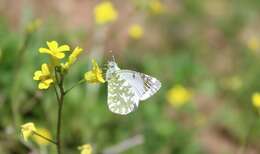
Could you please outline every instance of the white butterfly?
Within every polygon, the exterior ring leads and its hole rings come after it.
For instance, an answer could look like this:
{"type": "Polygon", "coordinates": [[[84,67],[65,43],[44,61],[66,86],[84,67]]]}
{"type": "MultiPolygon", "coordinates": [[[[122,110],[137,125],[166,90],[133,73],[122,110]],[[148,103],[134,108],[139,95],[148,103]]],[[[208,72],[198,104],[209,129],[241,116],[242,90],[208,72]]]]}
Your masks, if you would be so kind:
{"type": "Polygon", "coordinates": [[[128,114],[138,108],[139,102],[147,99],[157,92],[160,89],[161,85],[160,81],[155,78],[145,74],[129,70],[122,70],[120,69],[115,61],[109,61],[108,64],[108,69],[106,73],[106,80],[108,83],[108,96],[107,101],[109,110],[113,112],[114,113],[124,115],[128,114]]]}

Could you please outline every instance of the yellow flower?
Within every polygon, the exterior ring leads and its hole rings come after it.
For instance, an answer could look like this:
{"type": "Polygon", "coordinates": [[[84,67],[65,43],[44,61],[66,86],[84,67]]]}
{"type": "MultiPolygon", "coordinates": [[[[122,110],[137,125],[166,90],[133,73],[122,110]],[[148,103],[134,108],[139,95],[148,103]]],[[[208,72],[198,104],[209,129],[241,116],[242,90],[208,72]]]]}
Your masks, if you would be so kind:
{"type": "Polygon", "coordinates": [[[48,89],[51,83],[55,82],[54,81],[51,76],[51,74],[47,64],[44,63],[43,65],[42,63],[41,70],[36,71],[34,74],[34,75],[33,79],[38,81],[39,80],[40,80],[40,84],[39,82],[38,87],[40,89],[48,89]]]}
{"type": "Polygon", "coordinates": [[[190,101],[191,97],[191,92],[182,86],[181,85],[177,85],[175,86],[171,89],[168,92],[166,96],[167,99],[169,103],[175,107],[178,107],[183,105],[189,101],[190,101]]]}
{"type": "Polygon", "coordinates": [[[152,12],[152,13],[159,14],[163,12],[164,10],[164,6],[161,2],[160,0],[150,0],[149,7],[152,12]]]}
{"type": "MultiPolygon", "coordinates": [[[[34,135],[32,136],[34,141],[39,145],[46,145],[50,143],[50,142],[45,139],[44,139],[41,137],[37,135],[34,135]]],[[[51,139],[52,138],[50,133],[47,129],[43,128],[37,128],[37,133],[49,139],[51,139]]]]}
{"type": "Polygon", "coordinates": [[[70,55],[68,60],[65,64],[61,64],[62,68],[66,70],[68,70],[71,65],[74,64],[78,57],[82,51],[84,49],[77,47],[76,47],[70,55]]]}
{"type": "Polygon", "coordinates": [[[253,106],[257,107],[255,108],[260,108],[260,92],[255,92],[252,96],[252,102],[253,106]]]}
{"type": "Polygon", "coordinates": [[[260,39],[256,37],[253,37],[249,39],[247,43],[248,48],[252,50],[252,51],[256,51],[260,49],[260,39]]]}
{"type": "Polygon", "coordinates": [[[96,61],[94,60],[92,60],[92,66],[93,64],[92,70],[85,73],[84,76],[84,77],[87,82],[94,83],[104,83],[105,81],[102,74],[102,70],[99,67],[96,61]]]}
{"type": "Polygon", "coordinates": [[[81,154],[92,154],[92,146],[89,144],[85,144],[77,148],[81,151],[81,154]]]}
{"type": "Polygon", "coordinates": [[[95,18],[97,24],[102,25],[116,20],[118,16],[118,14],[113,5],[111,2],[106,1],[104,2],[103,2],[97,5],[94,10],[95,18]]]}
{"type": "Polygon", "coordinates": [[[65,57],[65,54],[63,52],[71,50],[69,49],[71,48],[67,45],[62,45],[59,47],[58,43],[55,41],[48,42],[47,40],[47,44],[48,48],[40,48],[39,51],[41,53],[45,53],[49,54],[53,57],[57,59],[61,59],[65,57]]]}
{"type": "Polygon", "coordinates": [[[128,32],[129,36],[134,39],[140,39],[143,35],[144,31],[143,33],[143,29],[140,25],[136,24],[134,24],[129,28],[128,32]]]}
{"type": "Polygon", "coordinates": [[[34,20],[30,23],[28,24],[26,28],[27,32],[31,33],[37,30],[42,24],[42,20],[40,19],[36,19],[34,20]]]}
{"type": "Polygon", "coordinates": [[[30,122],[23,124],[21,127],[21,131],[25,141],[28,141],[28,138],[32,135],[35,130],[36,132],[36,128],[34,124],[35,123],[30,122]]]}

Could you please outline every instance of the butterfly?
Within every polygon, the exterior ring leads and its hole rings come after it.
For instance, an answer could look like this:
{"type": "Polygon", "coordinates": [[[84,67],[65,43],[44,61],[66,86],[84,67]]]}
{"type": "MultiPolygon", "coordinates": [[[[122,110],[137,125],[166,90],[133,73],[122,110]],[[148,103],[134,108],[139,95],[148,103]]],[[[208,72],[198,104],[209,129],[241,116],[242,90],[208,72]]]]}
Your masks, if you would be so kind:
{"type": "Polygon", "coordinates": [[[115,60],[111,61],[108,61],[108,68],[106,72],[106,80],[108,84],[108,91],[107,102],[109,110],[114,113],[122,115],[126,115],[137,109],[138,106],[140,101],[143,101],[147,99],[157,92],[160,88],[161,86],[161,82],[155,78],[145,74],[138,72],[130,70],[122,69],[120,69],[115,61],[115,60]]]}

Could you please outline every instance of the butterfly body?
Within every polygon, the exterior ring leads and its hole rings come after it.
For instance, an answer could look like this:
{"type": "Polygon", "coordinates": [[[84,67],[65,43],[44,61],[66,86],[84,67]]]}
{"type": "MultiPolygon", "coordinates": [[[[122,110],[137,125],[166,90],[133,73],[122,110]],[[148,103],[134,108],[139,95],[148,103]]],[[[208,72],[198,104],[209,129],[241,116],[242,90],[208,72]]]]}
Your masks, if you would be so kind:
{"type": "Polygon", "coordinates": [[[153,77],[150,76],[142,73],[130,70],[121,70],[114,61],[110,61],[109,63],[108,61],[108,69],[106,73],[106,80],[108,83],[108,99],[107,101],[109,110],[113,112],[114,113],[124,115],[128,114],[138,108],[139,102],[147,99],[154,94],[160,89],[161,85],[160,81],[159,81],[153,77]]]}

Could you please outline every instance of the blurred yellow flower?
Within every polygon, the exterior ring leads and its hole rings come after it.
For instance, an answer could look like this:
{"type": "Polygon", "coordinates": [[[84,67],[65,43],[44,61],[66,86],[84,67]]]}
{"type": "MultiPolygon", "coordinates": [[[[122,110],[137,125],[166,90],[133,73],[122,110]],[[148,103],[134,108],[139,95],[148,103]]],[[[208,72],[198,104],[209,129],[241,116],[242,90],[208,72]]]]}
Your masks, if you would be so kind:
{"type": "Polygon", "coordinates": [[[34,20],[27,25],[26,30],[26,31],[30,33],[34,32],[39,29],[39,28],[42,24],[42,20],[40,19],[36,19],[34,20]]]}
{"type": "Polygon", "coordinates": [[[68,60],[65,64],[61,64],[62,68],[66,70],[68,70],[71,65],[74,64],[80,54],[83,50],[82,48],[76,47],[70,55],[68,60]]]}
{"type": "Polygon", "coordinates": [[[116,20],[118,16],[118,14],[114,7],[112,3],[108,1],[104,1],[106,2],[102,2],[97,5],[94,10],[95,18],[97,24],[102,25],[116,20]]]}
{"type": "Polygon", "coordinates": [[[92,66],[93,64],[92,70],[85,73],[84,76],[84,77],[87,82],[94,83],[104,83],[105,81],[103,77],[102,71],[99,67],[96,61],[94,60],[92,60],[92,66]]]}
{"type": "Polygon", "coordinates": [[[161,2],[160,0],[150,0],[149,3],[149,7],[152,13],[157,14],[159,14],[163,12],[164,10],[164,6],[161,2]]]}
{"type": "Polygon", "coordinates": [[[85,144],[77,148],[81,151],[81,154],[92,154],[92,146],[89,144],[85,144]]]}
{"type": "Polygon", "coordinates": [[[38,81],[39,79],[40,81],[39,85],[38,83],[38,88],[41,89],[48,89],[51,83],[55,82],[54,81],[51,76],[51,74],[47,64],[46,65],[45,63],[41,65],[41,70],[36,71],[34,74],[34,75],[33,79],[38,81]]]}
{"type": "Polygon", "coordinates": [[[27,123],[26,123],[22,125],[21,126],[21,131],[25,141],[28,141],[28,138],[32,135],[35,130],[36,132],[36,128],[34,124],[35,123],[29,122],[27,123]]]}
{"type": "Polygon", "coordinates": [[[128,31],[129,36],[134,39],[140,39],[143,35],[144,32],[142,27],[138,24],[135,24],[131,25],[131,26],[128,31]]]}
{"type": "Polygon", "coordinates": [[[255,92],[254,94],[253,92],[252,99],[252,103],[254,107],[259,108],[260,108],[260,92],[255,92]]]}
{"type": "Polygon", "coordinates": [[[252,51],[256,51],[260,49],[260,39],[256,37],[253,37],[249,38],[249,39],[247,43],[248,48],[252,50],[252,51]]]}
{"type": "Polygon", "coordinates": [[[169,103],[175,107],[178,107],[183,105],[189,101],[190,101],[191,97],[191,92],[184,87],[180,85],[177,85],[175,86],[171,89],[170,89],[166,95],[166,98],[169,103]]]}
{"type": "Polygon", "coordinates": [[[45,53],[49,54],[55,58],[57,59],[61,59],[65,57],[65,54],[63,52],[71,50],[69,49],[71,48],[67,45],[62,45],[59,47],[58,43],[55,41],[48,42],[47,40],[47,44],[48,48],[40,48],[39,51],[41,53],[45,53]]]}
{"type": "MultiPolygon", "coordinates": [[[[34,137],[32,139],[39,145],[46,145],[50,143],[50,142],[43,138],[37,135],[33,135],[32,137],[34,137]]],[[[50,133],[47,129],[43,128],[37,128],[37,133],[47,138],[51,139],[52,138],[50,133]]]]}

